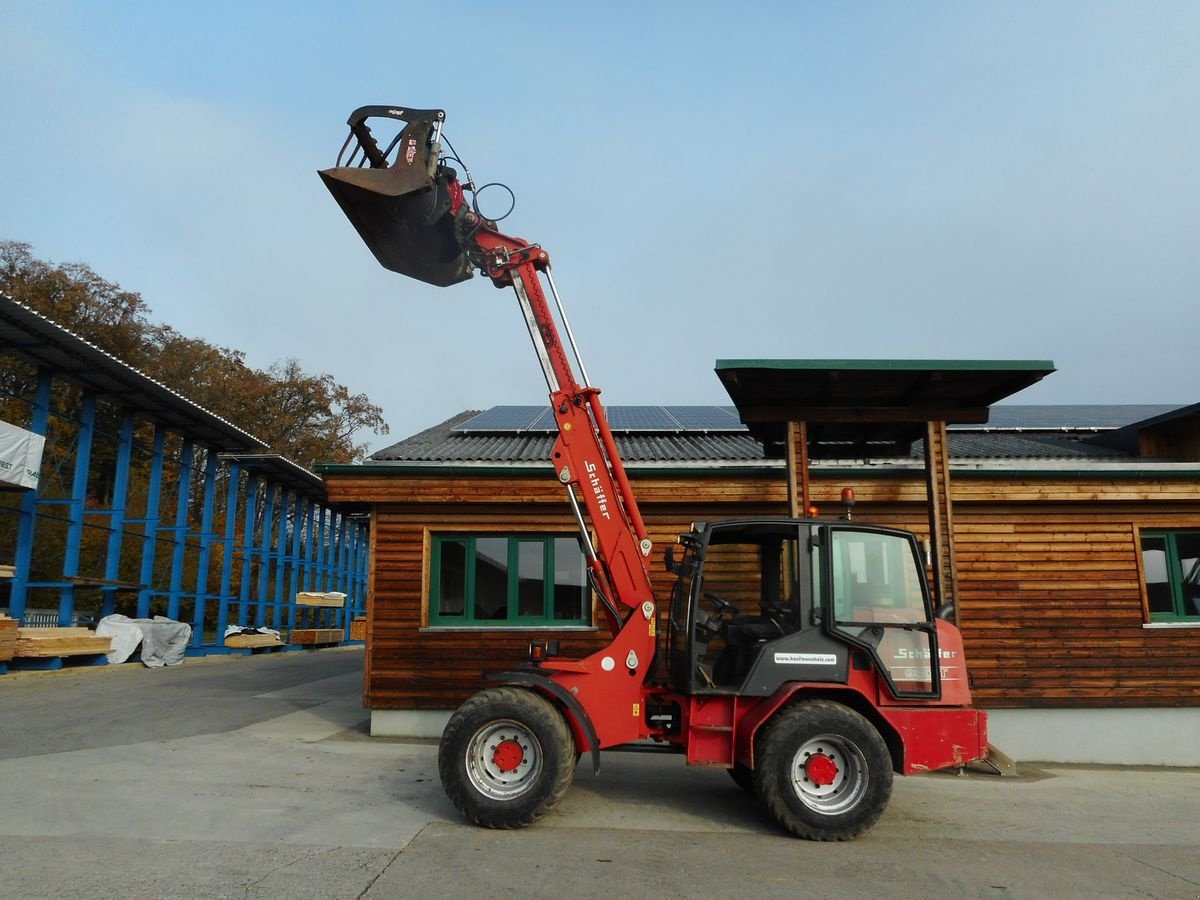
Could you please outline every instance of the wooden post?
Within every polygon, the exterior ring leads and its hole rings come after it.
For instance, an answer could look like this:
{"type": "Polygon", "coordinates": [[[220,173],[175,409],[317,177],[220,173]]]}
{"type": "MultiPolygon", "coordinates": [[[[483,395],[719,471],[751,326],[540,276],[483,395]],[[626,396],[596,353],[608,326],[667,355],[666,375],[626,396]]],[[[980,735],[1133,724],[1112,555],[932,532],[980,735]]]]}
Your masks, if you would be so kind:
{"type": "Polygon", "coordinates": [[[800,421],[788,421],[785,441],[788,472],[788,485],[789,515],[794,518],[806,517],[811,500],[806,422],[800,421]]]}
{"type": "MultiPolygon", "coordinates": [[[[946,425],[945,421],[928,421],[926,425],[925,450],[925,463],[934,584],[938,605],[942,606],[957,599],[957,574],[953,535],[953,516],[950,489],[949,451],[946,425]]],[[[954,620],[957,625],[960,612],[956,603],[954,610],[954,620]]]]}

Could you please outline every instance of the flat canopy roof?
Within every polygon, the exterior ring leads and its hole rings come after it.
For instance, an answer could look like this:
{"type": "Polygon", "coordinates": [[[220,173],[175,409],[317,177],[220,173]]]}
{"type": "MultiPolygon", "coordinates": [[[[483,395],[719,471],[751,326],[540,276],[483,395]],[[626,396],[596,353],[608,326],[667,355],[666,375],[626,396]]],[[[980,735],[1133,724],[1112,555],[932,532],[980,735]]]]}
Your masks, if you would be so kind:
{"type": "Polygon", "coordinates": [[[1056,369],[1051,361],[981,360],[842,360],[734,359],[717,361],[715,370],[743,421],[771,455],[782,452],[788,421],[807,422],[811,458],[845,458],[867,455],[884,456],[907,452],[912,442],[924,436],[925,422],[986,423],[990,406],[1036,383],[1056,369]]]}
{"type": "Polygon", "coordinates": [[[245,470],[265,475],[269,479],[308,498],[324,499],[324,483],[318,475],[279,454],[267,453],[237,453],[227,452],[218,454],[220,459],[230,463],[236,463],[245,470]]]}
{"type": "Polygon", "coordinates": [[[221,449],[265,448],[265,443],[202,407],[5,294],[0,293],[0,350],[36,366],[45,366],[57,374],[101,395],[112,398],[121,405],[135,409],[144,416],[221,449]]]}

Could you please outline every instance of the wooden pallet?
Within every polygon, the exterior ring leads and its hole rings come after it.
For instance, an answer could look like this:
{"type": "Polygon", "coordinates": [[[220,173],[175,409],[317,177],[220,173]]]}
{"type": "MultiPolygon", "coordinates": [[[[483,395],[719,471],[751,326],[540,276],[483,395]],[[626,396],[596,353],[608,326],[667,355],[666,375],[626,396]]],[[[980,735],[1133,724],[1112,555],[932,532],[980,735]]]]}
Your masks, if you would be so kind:
{"type": "Polygon", "coordinates": [[[295,629],[291,631],[289,643],[299,645],[315,645],[339,643],[343,638],[343,630],[339,628],[313,628],[309,629],[295,629]]]}

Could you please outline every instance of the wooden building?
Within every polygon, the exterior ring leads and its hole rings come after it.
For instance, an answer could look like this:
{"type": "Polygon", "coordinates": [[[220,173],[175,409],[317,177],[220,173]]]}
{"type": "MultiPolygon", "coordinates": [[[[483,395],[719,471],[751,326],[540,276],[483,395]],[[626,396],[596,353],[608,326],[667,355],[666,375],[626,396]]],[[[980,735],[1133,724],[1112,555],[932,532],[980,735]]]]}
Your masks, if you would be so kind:
{"type": "MultiPolygon", "coordinates": [[[[826,443],[799,474],[796,461],[820,441],[811,433],[797,452],[795,419],[785,419],[782,445],[754,421],[748,428],[742,403],[734,407],[614,407],[608,414],[656,549],[650,569],[663,601],[670,583],[660,554],[693,520],[764,514],[785,515],[795,508],[799,481],[822,516],[843,516],[842,489],[854,489],[853,518],[902,527],[933,539],[927,442],[945,437],[946,479],[939,509],[950,520],[947,587],[966,641],[977,704],[989,710],[994,744],[1019,759],[1200,766],[1200,406],[992,407],[985,421],[961,422],[882,442],[826,443]]],[[[498,407],[481,413],[468,411],[377,453],[364,465],[322,467],[330,502],[358,505],[371,516],[365,700],[375,734],[437,736],[450,711],[495,673],[524,660],[530,637],[560,638],[564,653],[582,655],[608,642],[603,615],[585,590],[574,519],[548,463],[554,423],[543,407],[498,407]]]]}

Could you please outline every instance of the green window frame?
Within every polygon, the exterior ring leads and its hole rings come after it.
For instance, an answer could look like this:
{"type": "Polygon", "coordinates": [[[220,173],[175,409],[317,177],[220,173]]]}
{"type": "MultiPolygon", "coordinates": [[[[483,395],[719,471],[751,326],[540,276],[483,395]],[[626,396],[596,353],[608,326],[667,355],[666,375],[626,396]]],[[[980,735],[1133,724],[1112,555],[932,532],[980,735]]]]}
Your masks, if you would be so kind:
{"type": "Polygon", "coordinates": [[[1151,622],[1200,622],[1200,530],[1157,530],[1142,531],[1140,537],[1145,594],[1151,622]]]}
{"type": "Polygon", "coordinates": [[[592,626],[592,606],[584,556],[574,534],[511,534],[456,533],[431,536],[429,626],[547,628],[592,626]]]}

